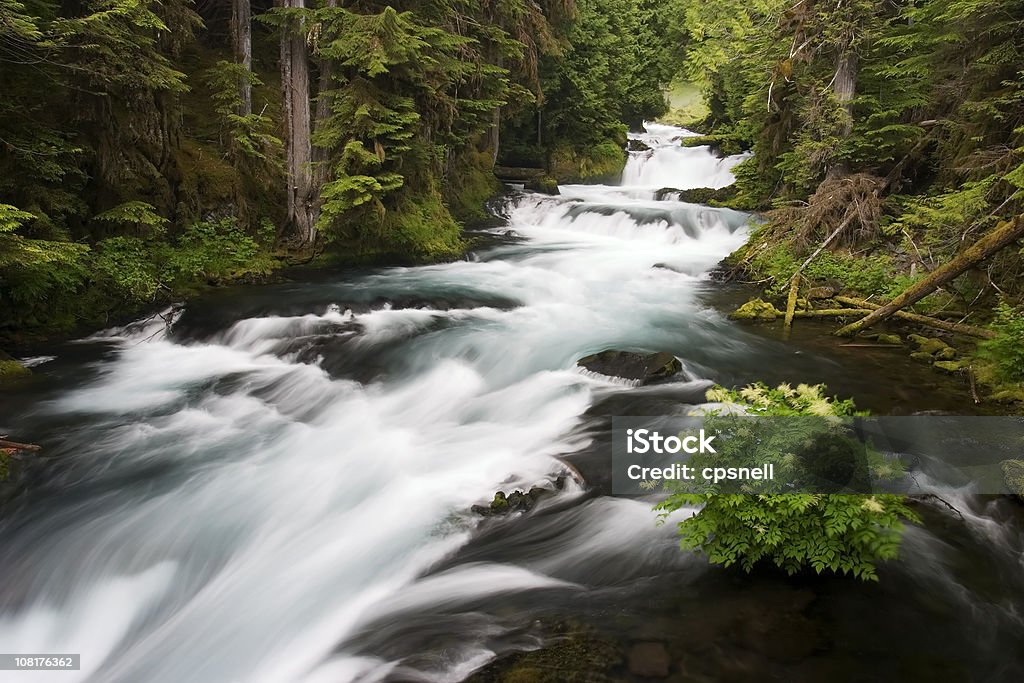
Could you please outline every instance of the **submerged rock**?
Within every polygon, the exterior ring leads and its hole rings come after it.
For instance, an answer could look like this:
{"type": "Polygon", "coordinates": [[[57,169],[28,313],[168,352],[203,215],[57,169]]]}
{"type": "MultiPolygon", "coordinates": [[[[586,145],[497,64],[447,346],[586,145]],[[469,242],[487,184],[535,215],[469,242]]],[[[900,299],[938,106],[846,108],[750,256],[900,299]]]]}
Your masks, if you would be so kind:
{"type": "Polygon", "coordinates": [[[757,298],[747,302],[733,312],[730,317],[737,320],[749,320],[772,321],[783,315],[783,312],[776,309],[774,305],[761,299],[757,298]]]}
{"type": "Polygon", "coordinates": [[[1005,460],[1001,462],[1001,467],[1005,483],[1012,494],[1024,500],[1024,460],[1005,460]]]}
{"type": "Polygon", "coordinates": [[[613,350],[608,350],[579,359],[577,365],[590,371],[604,375],[637,381],[646,384],[671,378],[682,370],[682,365],[678,358],[668,353],[641,353],[613,350]]]}
{"type": "Polygon", "coordinates": [[[650,678],[665,678],[669,675],[670,663],[669,654],[664,644],[660,642],[639,642],[632,645],[627,654],[628,670],[632,675],[650,678]]]}
{"type": "Polygon", "coordinates": [[[592,683],[623,680],[621,669],[623,654],[621,644],[597,632],[594,628],[578,622],[567,621],[545,627],[541,635],[544,643],[540,649],[507,655],[492,662],[468,678],[466,683],[592,683]]]}

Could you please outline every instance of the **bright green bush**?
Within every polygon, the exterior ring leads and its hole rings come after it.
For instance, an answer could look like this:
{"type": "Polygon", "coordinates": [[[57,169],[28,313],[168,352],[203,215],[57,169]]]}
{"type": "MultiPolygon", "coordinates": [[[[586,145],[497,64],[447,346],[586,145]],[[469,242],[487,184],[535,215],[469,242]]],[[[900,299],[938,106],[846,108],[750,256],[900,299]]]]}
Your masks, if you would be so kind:
{"type": "MultiPolygon", "coordinates": [[[[877,562],[897,558],[904,520],[918,521],[901,496],[888,494],[786,493],[779,480],[762,489],[765,493],[717,493],[678,489],[656,507],[665,515],[682,508],[697,506],[701,509],[678,524],[681,548],[703,552],[712,563],[727,566],[738,565],[748,572],[766,561],[792,574],[807,569],[852,575],[863,580],[877,580],[877,562]]],[[[738,438],[722,442],[734,451],[719,454],[730,457],[729,466],[741,465],[745,456],[778,463],[786,478],[799,479],[799,461],[792,451],[802,429],[828,435],[829,418],[854,415],[853,402],[831,400],[823,392],[823,387],[802,385],[794,389],[785,384],[773,389],[758,383],[738,391],[716,387],[708,391],[708,400],[742,405],[749,414],[778,416],[806,415],[821,418],[805,423],[790,421],[760,423],[745,441],[741,432],[738,438]]],[[[896,476],[900,468],[874,455],[865,461],[874,476],[896,476]]]]}
{"type": "Polygon", "coordinates": [[[997,379],[1004,382],[1024,382],[1024,313],[1018,308],[1010,305],[1004,300],[996,306],[996,318],[991,327],[997,334],[996,338],[982,342],[980,349],[983,356],[993,362],[997,379]]]}

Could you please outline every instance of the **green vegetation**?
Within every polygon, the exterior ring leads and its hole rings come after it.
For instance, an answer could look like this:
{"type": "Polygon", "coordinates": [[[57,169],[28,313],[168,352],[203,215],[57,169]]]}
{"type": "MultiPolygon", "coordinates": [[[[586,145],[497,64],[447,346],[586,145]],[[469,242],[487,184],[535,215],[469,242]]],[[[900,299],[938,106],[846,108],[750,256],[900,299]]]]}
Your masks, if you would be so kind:
{"type": "Polygon", "coordinates": [[[625,124],[658,115],[665,107],[662,90],[680,56],[661,16],[664,0],[499,0],[495,2],[284,0],[278,3],[232,0],[230,13],[215,3],[194,5],[190,0],[86,0],[79,2],[0,0],[0,242],[0,340],[17,341],[99,325],[142,306],[190,293],[203,284],[266,273],[286,260],[418,262],[457,257],[463,250],[462,223],[486,219],[482,204],[500,189],[491,170],[497,157],[529,156],[562,179],[608,179],[618,174],[624,162],[625,124]]]}
{"type": "Polygon", "coordinates": [[[994,362],[999,379],[1008,382],[1020,382],[1024,381],[1024,332],[1024,313],[1002,300],[997,307],[995,320],[992,326],[998,335],[995,339],[983,343],[982,348],[984,355],[994,362]]]}
{"type": "Polygon", "coordinates": [[[503,165],[545,167],[558,182],[598,181],[618,178],[625,163],[626,130],[668,112],[664,90],[675,75],[681,54],[674,26],[667,18],[673,0],[574,0],[570,13],[552,17],[550,34],[539,36],[538,42],[554,41],[535,64],[537,79],[532,98],[524,104],[511,102],[505,109],[501,130],[502,143],[498,158],[503,165]]]}
{"type": "Polygon", "coordinates": [[[759,422],[755,430],[740,417],[710,416],[705,428],[727,430],[731,438],[723,440],[717,454],[698,456],[694,466],[748,466],[774,462],[780,476],[758,487],[746,482],[744,492],[723,493],[718,486],[678,489],[657,507],[665,515],[685,507],[702,506],[698,512],[678,523],[682,549],[703,551],[711,562],[725,566],[739,565],[748,572],[767,561],[792,574],[806,569],[846,574],[865,580],[877,580],[877,563],[897,557],[903,520],[918,520],[901,496],[888,494],[784,493],[790,482],[817,492],[836,485],[838,476],[845,482],[865,478],[892,478],[902,471],[899,463],[886,460],[869,448],[864,450],[863,472],[859,472],[857,460],[848,458],[849,444],[843,421],[835,418],[855,415],[852,402],[829,399],[821,386],[775,387],[755,384],[736,391],[717,387],[708,391],[707,400],[742,406],[747,415],[802,417],[759,422]]]}
{"type": "MultiPolygon", "coordinates": [[[[1014,0],[920,0],[913,2],[785,2],[774,0],[709,2],[681,1],[678,15],[686,38],[685,75],[702,86],[709,112],[697,127],[721,140],[734,141],[755,153],[737,169],[735,207],[765,211],[766,222],[731,263],[778,295],[806,259],[827,245],[803,270],[805,289],[824,284],[889,301],[997,228],[1024,214],[1024,56],[1019,37],[1024,24],[1024,5],[1014,0]]],[[[959,320],[978,325],[994,320],[1001,330],[1011,323],[999,302],[1018,307],[1024,297],[1023,260],[1019,247],[1009,247],[942,283],[932,295],[914,305],[922,312],[961,312],[959,320]]],[[[992,381],[1019,382],[1012,360],[1024,342],[1000,332],[1002,341],[986,345],[991,358],[1000,357],[992,381]]]]}

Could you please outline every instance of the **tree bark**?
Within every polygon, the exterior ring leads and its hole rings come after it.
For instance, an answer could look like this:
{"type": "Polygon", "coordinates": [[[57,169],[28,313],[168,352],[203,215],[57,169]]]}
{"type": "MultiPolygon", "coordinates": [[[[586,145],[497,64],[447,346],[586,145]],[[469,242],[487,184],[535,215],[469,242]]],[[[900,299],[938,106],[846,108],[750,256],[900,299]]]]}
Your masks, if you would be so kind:
{"type": "MultiPolygon", "coordinates": [[[[334,66],[331,61],[321,59],[318,66],[320,74],[317,88],[316,105],[313,118],[313,131],[319,130],[324,121],[331,115],[331,109],[330,100],[325,94],[335,89],[334,66]]],[[[321,188],[329,181],[331,173],[329,163],[330,151],[321,147],[312,147],[313,171],[313,180],[318,197],[321,188]]],[[[332,9],[337,7],[337,0],[327,0],[325,6],[332,9]]]]}
{"type": "Polygon", "coordinates": [[[961,274],[1024,236],[1024,215],[1000,223],[989,233],[948,262],[931,272],[928,277],[913,285],[892,300],[861,320],[839,329],[836,334],[840,336],[852,336],[859,331],[888,318],[901,309],[918,301],[961,274]]]}
{"type": "MultiPolygon", "coordinates": [[[[295,245],[300,248],[312,247],[316,238],[317,201],[312,172],[311,118],[310,101],[310,65],[304,23],[296,27],[290,27],[282,33],[280,49],[285,134],[286,172],[288,185],[287,202],[287,227],[295,245]]],[[[282,0],[283,7],[302,9],[306,7],[305,0],[282,0]]]]}
{"type": "Polygon", "coordinates": [[[852,103],[856,93],[856,83],[858,68],[858,56],[852,49],[848,48],[840,56],[835,76],[834,89],[835,95],[838,101],[843,108],[846,115],[840,133],[845,138],[852,134],[853,124],[853,116],[852,103]]]}
{"type": "Polygon", "coordinates": [[[252,113],[252,92],[251,81],[248,75],[252,69],[251,14],[250,0],[232,0],[231,35],[235,64],[242,64],[248,74],[240,79],[239,86],[240,103],[238,112],[239,116],[246,116],[252,113]]]}
{"type": "MultiPolygon", "coordinates": [[[[840,56],[838,63],[833,85],[836,98],[844,112],[843,120],[838,131],[839,136],[845,140],[853,133],[853,100],[856,94],[856,84],[858,65],[858,58],[852,47],[847,47],[840,56]]],[[[839,161],[830,167],[828,173],[828,177],[837,177],[847,175],[849,171],[846,161],[839,161]]]]}

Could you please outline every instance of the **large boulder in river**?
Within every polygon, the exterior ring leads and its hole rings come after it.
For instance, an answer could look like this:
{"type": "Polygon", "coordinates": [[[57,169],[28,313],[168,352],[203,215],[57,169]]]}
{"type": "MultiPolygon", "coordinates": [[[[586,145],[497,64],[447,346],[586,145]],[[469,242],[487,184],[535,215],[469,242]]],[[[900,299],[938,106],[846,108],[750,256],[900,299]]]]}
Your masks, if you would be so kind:
{"type": "Polygon", "coordinates": [[[607,350],[579,359],[576,364],[594,373],[636,381],[646,384],[669,379],[683,369],[678,358],[668,353],[641,353],[613,350],[607,350]]]}
{"type": "Polygon", "coordinates": [[[643,152],[650,151],[651,147],[642,141],[638,139],[630,138],[627,142],[627,150],[633,152],[643,152]]]}

